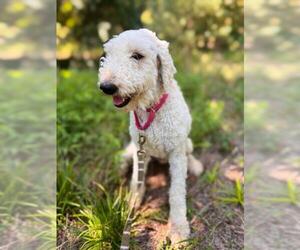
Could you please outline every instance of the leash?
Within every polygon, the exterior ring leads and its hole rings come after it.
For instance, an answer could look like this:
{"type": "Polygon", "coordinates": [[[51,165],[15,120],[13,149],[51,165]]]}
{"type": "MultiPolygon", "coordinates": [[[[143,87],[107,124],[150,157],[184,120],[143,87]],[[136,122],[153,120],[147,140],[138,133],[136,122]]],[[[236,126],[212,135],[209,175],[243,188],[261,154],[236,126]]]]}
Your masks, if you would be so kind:
{"type": "MultiPolygon", "coordinates": [[[[131,195],[129,199],[130,201],[130,207],[129,214],[124,227],[121,243],[120,250],[129,250],[130,240],[130,236],[131,226],[134,219],[134,215],[137,209],[136,204],[137,196],[144,182],[145,176],[145,164],[146,152],[143,146],[146,141],[146,136],[139,133],[138,143],[139,147],[137,152],[138,164],[138,189],[136,193],[131,195]]],[[[135,122],[137,129],[144,131],[151,125],[155,117],[155,115],[165,103],[168,97],[168,93],[164,93],[161,97],[158,103],[154,104],[151,108],[145,109],[149,114],[147,121],[142,126],[139,120],[135,110],[134,113],[135,122]]]]}
{"type": "MultiPolygon", "coordinates": [[[[134,219],[134,214],[138,208],[134,205],[136,205],[137,196],[138,192],[134,194],[131,194],[130,201],[130,209],[128,217],[126,221],[122,236],[120,250],[128,250],[129,248],[130,240],[130,236],[131,226],[134,219]]],[[[139,150],[137,151],[138,165],[138,191],[140,190],[144,182],[145,176],[145,162],[146,152],[143,147],[144,143],[146,142],[146,138],[143,134],[139,134],[138,145],[139,143],[139,150]]]]}

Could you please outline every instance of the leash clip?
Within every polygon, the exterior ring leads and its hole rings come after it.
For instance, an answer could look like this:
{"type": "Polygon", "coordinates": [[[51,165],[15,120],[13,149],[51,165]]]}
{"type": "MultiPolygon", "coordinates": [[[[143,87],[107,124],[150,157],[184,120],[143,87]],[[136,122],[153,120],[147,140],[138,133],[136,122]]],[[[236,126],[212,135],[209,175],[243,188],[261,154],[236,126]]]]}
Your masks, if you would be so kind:
{"type": "Polygon", "coordinates": [[[144,159],[146,155],[146,151],[144,150],[143,145],[144,145],[146,141],[146,137],[144,135],[140,134],[139,135],[138,143],[139,145],[139,151],[138,149],[137,154],[139,159],[144,159]]]}
{"type": "Polygon", "coordinates": [[[144,135],[140,134],[139,133],[139,137],[138,142],[140,146],[143,146],[144,142],[145,144],[146,138],[144,135]]]}

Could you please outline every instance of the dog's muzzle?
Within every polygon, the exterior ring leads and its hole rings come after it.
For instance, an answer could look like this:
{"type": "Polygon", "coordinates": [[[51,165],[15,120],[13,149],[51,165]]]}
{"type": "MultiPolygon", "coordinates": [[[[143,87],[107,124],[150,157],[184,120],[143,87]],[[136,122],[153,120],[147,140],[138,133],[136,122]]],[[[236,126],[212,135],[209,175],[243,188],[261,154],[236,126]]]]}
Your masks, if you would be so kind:
{"type": "Polygon", "coordinates": [[[110,82],[102,82],[99,87],[105,94],[110,95],[112,96],[113,102],[116,107],[120,108],[125,106],[130,102],[131,98],[129,97],[124,97],[119,94],[118,91],[119,90],[118,87],[110,82]]]}
{"type": "Polygon", "coordinates": [[[104,93],[109,95],[113,95],[118,91],[118,87],[115,85],[109,82],[104,82],[100,84],[100,88],[104,93]]]}

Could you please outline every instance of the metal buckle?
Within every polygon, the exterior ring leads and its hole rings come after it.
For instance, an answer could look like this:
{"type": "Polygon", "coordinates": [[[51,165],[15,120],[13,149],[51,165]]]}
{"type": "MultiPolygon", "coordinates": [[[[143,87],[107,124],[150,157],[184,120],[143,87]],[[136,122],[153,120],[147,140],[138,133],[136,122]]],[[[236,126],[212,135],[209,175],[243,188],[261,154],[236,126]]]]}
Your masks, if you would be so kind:
{"type": "Polygon", "coordinates": [[[140,147],[142,147],[146,140],[146,137],[144,135],[140,134],[139,133],[139,137],[138,142],[140,147]]]}

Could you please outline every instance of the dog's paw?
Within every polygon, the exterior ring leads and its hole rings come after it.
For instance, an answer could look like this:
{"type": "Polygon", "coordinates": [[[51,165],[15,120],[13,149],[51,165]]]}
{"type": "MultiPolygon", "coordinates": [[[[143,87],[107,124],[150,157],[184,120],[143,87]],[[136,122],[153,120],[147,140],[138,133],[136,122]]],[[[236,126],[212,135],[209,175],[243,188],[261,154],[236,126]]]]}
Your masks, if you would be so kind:
{"type": "Polygon", "coordinates": [[[191,174],[196,175],[194,176],[199,176],[203,171],[204,168],[203,167],[202,163],[198,160],[192,155],[189,155],[188,160],[188,168],[191,174]]]}
{"type": "Polygon", "coordinates": [[[183,248],[186,244],[185,240],[186,241],[189,237],[190,233],[189,223],[186,221],[184,223],[177,224],[169,222],[168,237],[171,240],[172,248],[177,249],[185,249],[183,248]]]}

